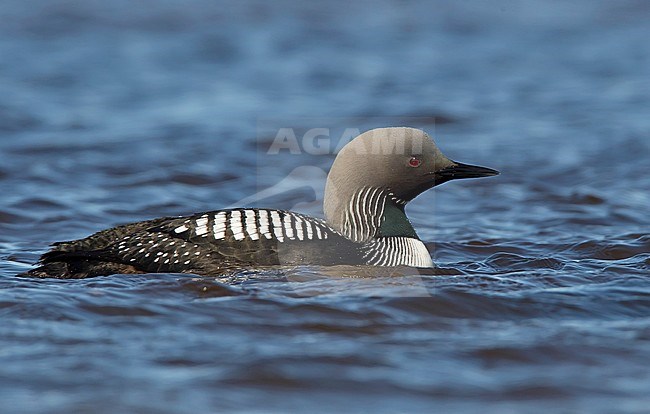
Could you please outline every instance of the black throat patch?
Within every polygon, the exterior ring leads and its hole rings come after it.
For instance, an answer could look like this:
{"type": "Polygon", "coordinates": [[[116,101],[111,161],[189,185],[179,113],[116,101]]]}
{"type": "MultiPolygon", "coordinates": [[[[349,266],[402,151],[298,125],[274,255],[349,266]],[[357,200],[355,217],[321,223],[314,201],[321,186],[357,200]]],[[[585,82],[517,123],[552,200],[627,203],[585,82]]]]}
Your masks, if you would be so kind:
{"type": "Polygon", "coordinates": [[[413,227],[407,217],[404,211],[404,206],[400,206],[396,205],[391,202],[387,202],[384,211],[379,230],[379,237],[405,237],[418,238],[418,237],[413,227]]]}

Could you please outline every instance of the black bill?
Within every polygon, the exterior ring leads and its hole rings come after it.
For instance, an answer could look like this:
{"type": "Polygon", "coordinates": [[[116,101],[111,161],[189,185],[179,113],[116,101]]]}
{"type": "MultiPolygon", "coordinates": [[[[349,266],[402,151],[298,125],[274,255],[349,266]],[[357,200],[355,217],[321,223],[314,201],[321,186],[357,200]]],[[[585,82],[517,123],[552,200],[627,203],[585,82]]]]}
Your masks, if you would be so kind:
{"type": "Polygon", "coordinates": [[[435,172],[435,175],[447,181],[447,180],[471,178],[476,178],[494,176],[499,175],[498,171],[490,168],[478,166],[459,163],[455,163],[454,165],[435,172]]]}

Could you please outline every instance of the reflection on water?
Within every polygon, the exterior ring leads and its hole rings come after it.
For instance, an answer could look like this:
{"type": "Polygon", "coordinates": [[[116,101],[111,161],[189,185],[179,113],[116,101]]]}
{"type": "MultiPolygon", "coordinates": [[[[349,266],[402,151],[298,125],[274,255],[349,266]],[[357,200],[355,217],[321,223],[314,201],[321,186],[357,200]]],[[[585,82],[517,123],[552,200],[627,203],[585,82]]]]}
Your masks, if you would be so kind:
{"type": "Polygon", "coordinates": [[[648,234],[650,97],[647,3],[635,2],[512,3],[508,2],[420,2],[330,3],[164,1],[145,6],[122,2],[9,2],[0,6],[0,237],[0,395],[8,412],[366,411],[389,412],[474,411],[495,412],[645,412],[649,403],[650,315],[650,238],[648,234]],[[311,128],[326,128],[337,138],[348,128],[366,129],[385,125],[407,125],[425,128],[449,157],[501,170],[499,178],[449,183],[419,197],[406,210],[439,267],[430,274],[412,269],[302,268],[246,270],[209,279],[182,275],[131,275],[79,280],[35,280],[14,278],[32,264],[52,241],[77,238],[118,223],[215,209],[242,203],[321,214],[322,181],[334,154],[267,152],[279,128],[294,128],[298,140],[311,128]]]}

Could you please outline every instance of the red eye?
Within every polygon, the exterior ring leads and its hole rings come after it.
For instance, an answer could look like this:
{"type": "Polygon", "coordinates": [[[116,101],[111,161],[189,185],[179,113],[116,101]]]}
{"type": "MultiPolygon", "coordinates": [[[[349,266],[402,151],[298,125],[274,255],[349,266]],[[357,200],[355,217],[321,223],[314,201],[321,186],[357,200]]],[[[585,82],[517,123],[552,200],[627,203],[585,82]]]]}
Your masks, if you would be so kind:
{"type": "Polygon", "coordinates": [[[415,157],[411,157],[408,163],[409,163],[409,166],[414,167],[419,167],[421,163],[421,160],[418,158],[414,156],[415,157]]]}

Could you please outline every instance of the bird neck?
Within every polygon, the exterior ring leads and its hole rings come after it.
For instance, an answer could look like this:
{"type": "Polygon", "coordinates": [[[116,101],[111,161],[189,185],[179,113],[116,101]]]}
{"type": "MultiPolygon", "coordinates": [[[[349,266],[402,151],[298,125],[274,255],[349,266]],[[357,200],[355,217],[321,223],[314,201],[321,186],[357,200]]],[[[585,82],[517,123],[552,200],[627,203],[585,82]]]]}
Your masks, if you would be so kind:
{"type": "Polygon", "coordinates": [[[404,210],[405,204],[400,204],[392,203],[388,202],[386,206],[379,230],[379,237],[405,237],[418,238],[418,237],[404,210]]]}
{"type": "Polygon", "coordinates": [[[397,236],[417,238],[415,231],[407,217],[404,210],[406,202],[397,198],[389,189],[374,187],[364,187],[347,198],[339,198],[339,202],[334,206],[326,204],[325,212],[328,220],[328,224],[348,238],[357,242],[366,242],[379,237],[390,237],[397,236]]]}

